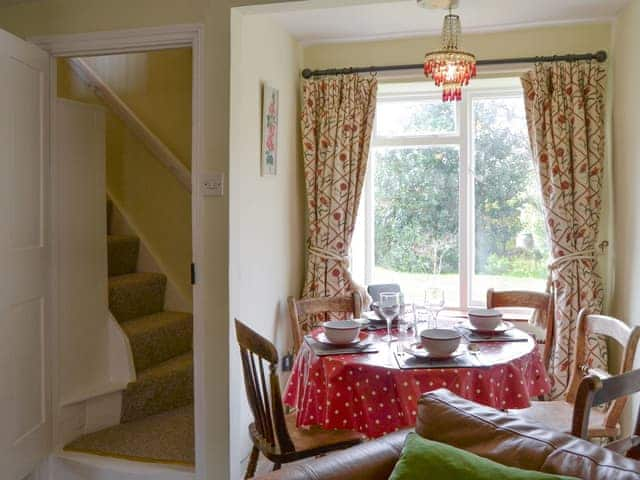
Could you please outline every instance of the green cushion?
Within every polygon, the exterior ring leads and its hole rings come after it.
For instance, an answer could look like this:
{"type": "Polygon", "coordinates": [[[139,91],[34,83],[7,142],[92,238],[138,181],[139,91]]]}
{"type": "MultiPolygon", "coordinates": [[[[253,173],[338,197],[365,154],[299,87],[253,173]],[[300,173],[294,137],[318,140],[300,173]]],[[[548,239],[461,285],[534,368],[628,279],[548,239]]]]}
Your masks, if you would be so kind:
{"type": "Polygon", "coordinates": [[[536,480],[568,479],[573,477],[566,477],[508,467],[466,451],[441,443],[425,439],[414,433],[409,433],[401,456],[392,473],[390,480],[413,480],[425,478],[432,480],[536,480]]]}

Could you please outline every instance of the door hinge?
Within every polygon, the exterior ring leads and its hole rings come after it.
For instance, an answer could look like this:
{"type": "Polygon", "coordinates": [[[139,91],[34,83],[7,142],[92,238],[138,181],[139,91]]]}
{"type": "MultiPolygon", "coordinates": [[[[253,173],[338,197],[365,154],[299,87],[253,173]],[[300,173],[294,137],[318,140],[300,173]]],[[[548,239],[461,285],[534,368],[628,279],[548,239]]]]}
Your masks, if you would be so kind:
{"type": "Polygon", "coordinates": [[[196,281],[196,277],[195,264],[193,263],[191,263],[191,284],[194,285],[195,285],[196,281]]]}

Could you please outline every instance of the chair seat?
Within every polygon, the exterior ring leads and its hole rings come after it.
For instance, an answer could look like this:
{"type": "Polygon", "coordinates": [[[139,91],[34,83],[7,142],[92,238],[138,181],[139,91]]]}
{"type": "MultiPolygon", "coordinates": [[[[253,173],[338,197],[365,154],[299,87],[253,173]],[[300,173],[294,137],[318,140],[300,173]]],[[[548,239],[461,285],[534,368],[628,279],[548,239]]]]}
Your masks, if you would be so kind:
{"type": "Polygon", "coordinates": [[[300,428],[296,426],[296,413],[286,415],[286,423],[289,434],[297,452],[322,450],[326,451],[344,448],[355,445],[363,441],[367,438],[360,433],[348,430],[325,430],[318,427],[300,428]]]}
{"type": "MultiPolygon", "coordinates": [[[[572,421],[574,405],[565,401],[534,401],[528,409],[512,410],[508,412],[512,414],[529,421],[544,425],[552,429],[566,433],[571,433],[572,429],[572,421]]],[[[605,427],[605,415],[601,410],[594,408],[591,412],[589,420],[589,438],[596,438],[607,437],[614,438],[619,435],[619,426],[613,427],[605,427]]]]}
{"type": "Polygon", "coordinates": [[[274,448],[270,445],[266,444],[255,428],[255,423],[250,425],[249,430],[254,443],[269,460],[276,463],[286,463],[351,447],[363,442],[367,438],[360,433],[348,430],[325,430],[318,427],[300,428],[296,427],[296,412],[285,416],[286,427],[295,449],[291,452],[282,452],[278,446],[274,448]]]}
{"type": "Polygon", "coordinates": [[[629,458],[640,461],[640,445],[639,445],[635,447],[634,447],[627,451],[626,456],[629,458]]]}
{"type": "Polygon", "coordinates": [[[632,436],[609,443],[604,447],[626,457],[631,458],[635,460],[640,460],[640,435],[632,435],[632,436]]]}

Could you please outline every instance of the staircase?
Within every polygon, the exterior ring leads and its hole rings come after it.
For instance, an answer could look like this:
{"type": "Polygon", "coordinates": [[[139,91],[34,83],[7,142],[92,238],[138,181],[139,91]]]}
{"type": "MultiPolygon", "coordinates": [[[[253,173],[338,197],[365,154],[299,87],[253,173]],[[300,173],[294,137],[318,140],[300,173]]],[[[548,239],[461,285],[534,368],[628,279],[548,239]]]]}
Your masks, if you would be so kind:
{"type": "MultiPolygon", "coordinates": [[[[107,240],[109,283],[108,301],[110,310],[128,336],[138,379],[128,385],[122,396],[121,424],[82,437],[66,446],[64,450],[156,463],[194,464],[193,367],[192,341],[193,331],[192,315],[188,313],[164,311],[167,277],[160,273],[136,272],[140,243],[136,236],[109,235],[107,240]]],[[[109,219],[112,206],[109,201],[107,213],[109,219]]]]}

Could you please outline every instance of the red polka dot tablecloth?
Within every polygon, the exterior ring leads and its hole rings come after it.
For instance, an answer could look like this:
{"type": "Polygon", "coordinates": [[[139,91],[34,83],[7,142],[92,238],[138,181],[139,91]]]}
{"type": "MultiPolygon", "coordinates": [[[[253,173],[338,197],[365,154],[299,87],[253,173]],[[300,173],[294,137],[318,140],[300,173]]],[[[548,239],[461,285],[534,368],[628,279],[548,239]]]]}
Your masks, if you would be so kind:
{"type": "Polygon", "coordinates": [[[477,344],[485,366],[474,367],[400,370],[392,351],[398,346],[396,342],[388,344],[379,340],[385,331],[371,333],[369,341],[373,341],[378,349],[378,353],[327,356],[319,357],[303,342],[283,396],[284,403],[298,411],[297,422],[299,427],[318,425],[326,429],[347,429],[361,432],[372,439],[397,430],[415,425],[417,402],[421,394],[440,388],[446,388],[460,396],[482,404],[500,409],[513,409],[528,408],[530,399],[549,392],[550,384],[539,351],[533,338],[526,342],[482,343],[477,344]]]}

